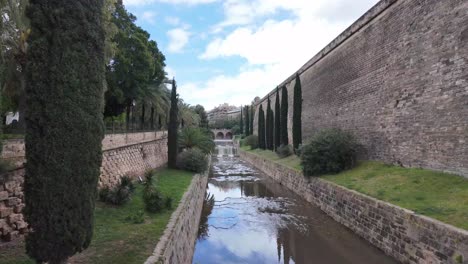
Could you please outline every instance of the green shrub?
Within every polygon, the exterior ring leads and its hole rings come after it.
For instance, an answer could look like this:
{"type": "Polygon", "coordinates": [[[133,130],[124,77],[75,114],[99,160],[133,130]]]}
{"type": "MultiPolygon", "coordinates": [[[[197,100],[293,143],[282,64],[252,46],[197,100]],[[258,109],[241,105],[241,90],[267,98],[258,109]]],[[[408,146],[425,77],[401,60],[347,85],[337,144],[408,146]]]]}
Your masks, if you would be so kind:
{"type": "Polygon", "coordinates": [[[291,145],[280,145],[276,152],[279,157],[281,158],[285,158],[294,154],[293,149],[291,145]]]}
{"type": "Polygon", "coordinates": [[[133,193],[135,189],[135,187],[132,180],[129,176],[124,176],[121,178],[121,182],[120,184],[125,187],[129,187],[127,188],[133,193]]]}
{"type": "Polygon", "coordinates": [[[257,149],[259,147],[258,142],[258,136],[254,135],[249,135],[251,136],[247,136],[244,140],[244,144],[250,146],[252,150],[253,149],[257,149]]]}
{"type": "Polygon", "coordinates": [[[153,213],[155,213],[160,212],[163,208],[164,210],[164,200],[162,194],[154,187],[145,188],[145,189],[143,193],[143,199],[145,206],[146,211],[153,213]]]}
{"type": "Polygon", "coordinates": [[[199,173],[203,172],[207,170],[208,164],[206,156],[207,155],[197,148],[192,148],[194,149],[189,149],[182,152],[178,155],[177,160],[177,166],[180,170],[181,169],[194,172],[199,173]]]}
{"type": "Polygon", "coordinates": [[[154,185],[154,171],[150,170],[145,173],[145,178],[143,194],[143,199],[145,206],[146,211],[153,213],[159,212],[166,208],[171,210],[173,201],[172,197],[164,197],[154,185]]]}
{"type": "Polygon", "coordinates": [[[99,197],[100,201],[110,204],[117,205],[122,205],[129,201],[134,190],[134,186],[130,178],[126,176],[124,176],[121,180],[118,186],[117,185],[114,189],[110,189],[109,187],[102,188],[99,192],[99,197]]]}
{"type": "Polygon", "coordinates": [[[356,163],[356,151],[357,145],[354,138],[351,134],[342,131],[338,129],[328,129],[320,132],[315,136],[312,139],[308,144],[302,147],[301,164],[303,168],[304,175],[309,176],[315,176],[323,174],[336,173],[353,167],[356,163]]]}
{"type": "Polygon", "coordinates": [[[173,198],[171,197],[165,197],[164,200],[165,208],[168,209],[172,209],[173,203],[173,198]]]}

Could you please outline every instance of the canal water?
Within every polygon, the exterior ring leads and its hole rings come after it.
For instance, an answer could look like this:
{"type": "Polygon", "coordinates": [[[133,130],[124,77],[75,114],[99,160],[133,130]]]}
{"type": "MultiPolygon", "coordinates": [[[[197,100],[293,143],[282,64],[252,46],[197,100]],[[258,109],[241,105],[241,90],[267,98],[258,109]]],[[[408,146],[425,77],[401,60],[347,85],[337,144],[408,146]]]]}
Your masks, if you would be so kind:
{"type": "Polygon", "coordinates": [[[245,263],[288,263],[349,264],[354,263],[359,264],[372,263],[386,264],[398,263],[341,225],[325,214],[318,208],[309,203],[261,173],[251,165],[242,160],[223,148],[213,158],[212,168],[200,223],[198,238],[192,263],[196,264],[245,263]],[[224,156],[220,153],[229,153],[224,156]]]}

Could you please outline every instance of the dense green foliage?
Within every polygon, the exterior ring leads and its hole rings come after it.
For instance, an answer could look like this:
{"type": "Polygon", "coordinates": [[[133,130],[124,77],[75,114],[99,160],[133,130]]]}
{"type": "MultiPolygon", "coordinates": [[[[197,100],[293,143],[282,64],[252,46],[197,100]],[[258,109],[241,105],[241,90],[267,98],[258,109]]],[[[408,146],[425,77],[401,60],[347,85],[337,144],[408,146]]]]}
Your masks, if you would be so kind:
{"type": "Polygon", "coordinates": [[[124,175],[120,181],[119,185],[112,189],[108,187],[105,187],[99,190],[99,200],[106,203],[116,205],[122,205],[128,202],[131,198],[131,196],[135,188],[130,178],[124,175]]]}
{"type": "Polygon", "coordinates": [[[253,131],[254,129],[254,125],[253,127],[254,122],[254,118],[255,114],[254,106],[252,105],[250,108],[250,132],[249,130],[250,134],[248,135],[253,135],[254,131],[253,131]]]}
{"type": "Polygon", "coordinates": [[[275,106],[274,117],[274,147],[276,151],[280,146],[281,144],[281,120],[280,101],[279,96],[280,98],[279,91],[279,87],[277,87],[276,92],[275,106]]]}
{"type": "Polygon", "coordinates": [[[197,148],[203,152],[204,154],[208,154],[212,152],[215,146],[215,144],[210,133],[211,131],[193,127],[187,127],[182,129],[178,137],[179,147],[183,149],[188,149],[197,148]]]}
{"type": "Polygon", "coordinates": [[[344,170],[352,168],[356,163],[356,155],[357,145],[354,138],[350,133],[342,131],[338,129],[327,129],[321,131],[311,139],[309,143],[303,146],[302,150],[301,159],[304,175],[309,176],[316,176],[331,173],[337,173],[344,170]]]}
{"type": "Polygon", "coordinates": [[[244,114],[245,118],[245,134],[246,136],[251,135],[250,118],[250,111],[249,106],[245,106],[244,114]]]}
{"type": "Polygon", "coordinates": [[[283,86],[282,91],[281,106],[280,127],[280,137],[281,145],[287,145],[289,144],[288,131],[287,125],[288,121],[288,94],[286,86],[283,86]]]}
{"type": "Polygon", "coordinates": [[[279,157],[281,158],[285,158],[290,156],[294,154],[294,153],[293,149],[291,145],[281,145],[281,146],[277,148],[276,152],[279,157]]]}
{"type": "Polygon", "coordinates": [[[266,149],[266,145],[265,126],[265,117],[262,104],[259,108],[258,121],[258,145],[260,149],[266,149]]]}
{"type": "Polygon", "coordinates": [[[241,109],[240,107],[241,111],[239,121],[239,126],[240,134],[243,134],[244,132],[244,123],[243,112],[243,108],[241,105],[241,109]]]}
{"type": "Polygon", "coordinates": [[[176,84],[174,79],[172,82],[171,101],[171,105],[169,118],[168,131],[168,142],[167,140],[168,148],[168,168],[176,168],[177,157],[178,149],[178,140],[177,138],[179,122],[178,117],[178,97],[176,84]]]}
{"type": "Polygon", "coordinates": [[[171,209],[173,200],[170,196],[165,196],[159,191],[154,182],[154,172],[151,170],[145,174],[145,180],[143,192],[142,196],[146,211],[152,213],[158,213],[165,209],[171,209]]]}
{"type": "Polygon", "coordinates": [[[292,126],[293,140],[293,146],[295,153],[299,147],[302,143],[302,91],[300,78],[298,74],[296,74],[295,84],[294,88],[293,107],[293,122],[292,126]]]}
{"type": "Polygon", "coordinates": [[[177,158],[177,167],[180,169],[198,173],[202,173],[208,169],[208,162],[206,154],[198,148],[191,148],[193,149],[188,149],[180,153],[177,158]]]}
{"type": "Polygon", "coordinates": [[[254,135],[250,135],[243,139],[243,145],[248,146],[250,146],[251,149],[257,149],[259,143],[258,136],[254,135]]]}
{"type": "Polygon", "coordinates": [[[28,254],[38,262],[61,263],[74,254],[87,248],[91,242],[96,193],[102,157],[101,152],[101,143],[104,135],[102,110],[105,76],[104,48],[105,44],[102,16],[103,0],[93,1],[92,5],[87,0],[63,1],[49,1],[45,5],[43,1],[31,0],[28,12],[32,28],[28,47],[27,82],[26,89],[27,99],[26,119],[27,123],[25,140],[26,148],[26,173],[24,187],[26,207],[24,213],[31,230],[26,239],[28,254]]]}
{"type": "Polygon", "coordinates": [[[135,122],[135,117],[137,110],[140,115],[140,129],[146,128],[146,113],[149,109],[152,113],[149,122],[154,124],[153,120],[155,111],[162,114],[167,112],[168,104],[166,88],[162,84],[165,77],[164,69],[165,63],[165,57],[159,50],[156,42],[149,39],[150,35],[135,24],[136,17],[126,10],[121,1],[117,1],[111,15],[111,22],[116,28],[116,32],[112,39],[115,44],[114,56],[110,59],[106,73],[108,88],[105,95],[106,101],[105,116],[118,116],[126,110],[127,130],[130,122],[135,122]]]}
{"type": "Polygon", "coordinates": [[[204,108],[203,106],[198,104],[193,109],[195,113],[199,115],[200,118],[199,127],[203,128],[207,128],[209,127],[208,124],[207,113],[204,108]]]}
{"type": "Polygon", "coordinates": [[[266,123],[266,145],[267,149],[272,150],[274,149],[274,123],[273,112],[271,108],[271,103],[269,95],[268,97],[267,104],[266,123]]]}

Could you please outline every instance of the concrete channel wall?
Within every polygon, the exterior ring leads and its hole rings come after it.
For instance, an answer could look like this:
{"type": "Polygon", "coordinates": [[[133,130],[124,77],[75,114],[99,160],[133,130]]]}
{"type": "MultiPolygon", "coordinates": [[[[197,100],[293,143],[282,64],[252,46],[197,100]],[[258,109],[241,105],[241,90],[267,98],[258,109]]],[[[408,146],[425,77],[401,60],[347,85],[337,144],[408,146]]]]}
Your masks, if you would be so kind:
{"type": "Polygon", "coordinates": [[[240,150],[240,157],[250,163],[281,184],[285,186],[308,201],[316,205],[335,220],[344,225],[369,242],[402,263],[420,264],[425,263],[440,264],[444,263],[457,264],[468,263],[468,231],[460,229],[402,208],[373,198],[321,179],[304,177],[302,173],[256,155],[240,150]]]}
{"type": "Polygon", "coordinates": [[[158,263],[165,264],[188,264],[192,263],[195,245],[198,234],[199,223],[208,180],[209,169],[205,173],[194,175],[191,184],[181,200],[176,210],[172,215],[170,220],[165,230],[152,255],[146,260],[145,264],[154,264],[158,263]]]}

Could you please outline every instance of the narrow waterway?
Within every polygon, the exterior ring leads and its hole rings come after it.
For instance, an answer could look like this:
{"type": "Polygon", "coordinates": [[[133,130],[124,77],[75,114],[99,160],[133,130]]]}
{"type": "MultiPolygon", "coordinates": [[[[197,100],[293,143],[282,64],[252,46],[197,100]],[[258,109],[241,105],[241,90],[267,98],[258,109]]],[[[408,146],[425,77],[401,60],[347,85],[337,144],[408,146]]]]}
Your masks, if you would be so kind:
{"type": "Polygon", "coordinates": [[[232,155],[230,151],[223,149],[220,153],[230,153],[226,155],[219,154],[213,157],[212,173],[209,179],[207,194],[200,223],[199,235],[195,248],[193,263],[202,264],[217,263],[320,263],[339,264],[354,263],[358,264],[371,263],[387,264],[396,262],[368,243],[326,215],[318,208],[312,205],[258,171],[249,164],[232,155]]]}

